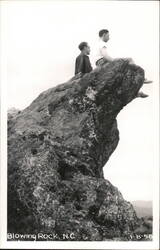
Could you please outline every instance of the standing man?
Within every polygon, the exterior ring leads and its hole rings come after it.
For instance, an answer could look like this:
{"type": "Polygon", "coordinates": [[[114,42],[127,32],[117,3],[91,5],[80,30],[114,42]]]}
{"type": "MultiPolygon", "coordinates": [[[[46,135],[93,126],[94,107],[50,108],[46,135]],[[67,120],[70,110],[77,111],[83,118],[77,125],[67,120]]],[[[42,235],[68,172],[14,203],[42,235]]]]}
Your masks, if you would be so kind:
{"type": "Polygon", "coordinates": [[[90,52],[90,48],[87,42],[81,42],[78,47],[79,48],[81,52],[79,56],[76,58],[75,67],[75,75],[78,74],[83,74],[88,73],[92,71],[92,68],[88,54],[89,56],[90,52]]]}

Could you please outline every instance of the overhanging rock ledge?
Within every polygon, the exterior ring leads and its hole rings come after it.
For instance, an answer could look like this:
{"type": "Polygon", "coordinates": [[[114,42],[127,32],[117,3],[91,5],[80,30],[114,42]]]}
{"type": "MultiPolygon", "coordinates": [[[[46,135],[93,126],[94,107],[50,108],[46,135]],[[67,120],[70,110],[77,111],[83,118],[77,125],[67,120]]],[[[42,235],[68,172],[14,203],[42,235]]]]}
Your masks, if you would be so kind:
{"type": "Polygon", "coordinates": [[[73,78],[69,81],[56,87],[43,92],[31,103],[31,105],[8,120],[8,231],[19,233],[35,233],[42,232],[56,234],[55,240],[63,240],[63,234],[74,235],[74,237],[66,239],[79,241],[84,240],[111,240],[115,239],[128,240],[138,226],[139,221],[134,210],[132,205],[124,199],[121,193],[109,181],[104,179],[103,168],[111,155],[117,146],[119,139],[119,135],[116,118],[121,109],[135,98],[144,81],[144,70],[138,66],[129,64],[126,60],[120,59],[95,70],[79,79],[73,78]]]}

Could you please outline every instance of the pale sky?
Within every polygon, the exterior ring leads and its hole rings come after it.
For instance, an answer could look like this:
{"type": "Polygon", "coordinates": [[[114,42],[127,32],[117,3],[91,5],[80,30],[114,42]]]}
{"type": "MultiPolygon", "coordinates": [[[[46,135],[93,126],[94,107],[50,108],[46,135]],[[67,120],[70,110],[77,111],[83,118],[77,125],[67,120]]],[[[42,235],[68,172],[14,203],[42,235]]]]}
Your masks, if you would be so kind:
{"type": "Polygon", "coordinates": [[[98,31],[106,27],[110,32],[110,40],[108,43],[108,52],[113,57],[132,57],[136,63],[145,69],[147,78],[154,81],[153,85],[144,86],[143,91],[149,95],[149,98],[143,99],[137,99],[124,108],[118,116],[118,125],[120,133],[120,141],[117,148],[106,165],[104,169],[106,179],[109,179],[113,185],[117,186],[127,200],[152,200],[153,191],[152,187],[153,183],[152,173],[155,166],[154,159],[154,141],[155,139],[153,134],[155,117],[156,117],[155,102],[159,97],[157,89],[159,84],[158,73],[159,67],[158,63],[159,47],[159,8],[158,1],[71,1],[5,1],[1,2],[1,17],[2,35],[4,59],[7,63],[7,96],[8,108],[13,107],[21,109],[26,107],[43,91],[66,81],[74,75],[74,69],[75,57],[79,54],[78,45],[81,41],[87,41],[91,47],[91,60],[93,64],[93,54],[95,46],[98,40],[98,31]]]}

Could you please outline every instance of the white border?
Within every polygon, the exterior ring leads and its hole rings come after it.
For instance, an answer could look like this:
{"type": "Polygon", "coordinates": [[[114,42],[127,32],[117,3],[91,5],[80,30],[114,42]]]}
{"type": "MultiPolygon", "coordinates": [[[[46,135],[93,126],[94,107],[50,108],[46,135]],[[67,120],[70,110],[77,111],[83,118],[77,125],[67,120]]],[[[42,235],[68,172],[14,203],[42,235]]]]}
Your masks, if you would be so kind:
{"type": "MultiPolygon", "coordinates": [[[[157,82],[154,86],[154,96],[158,96],[154,101],[154,165],[154,169],[153,167],[154,175],[154,190],[153,211],[153,215],[154,219],[153,224],[153,242],[112,242],[108,241],[80,242],[59,242],[55,241],[49,242],[32,242],[12,242],[7,242],[6,237],[7,239],[7,93],[6,89],[7,83],[7,61],[6,57],[5,44],[3,40],[1,40],[1,48],[0,46],[1,53],[0,70],[2,83],[1,86],[1,110],[0,115],[1,121],[0,126],[1,124],[0,134],[1,138],[0,143],[0,154],[1,158],[0,171],[0,227],[0,248],[9,249],[65,249],[84,249],[128,249],[133,250],[137,249],[148,250],[159,250],[159,167],[159,128],[159,95],[155,94],[159,92],[159,85],[157,82]]],[[[3,13],[0,14],[3,16],[3,13]]]]}

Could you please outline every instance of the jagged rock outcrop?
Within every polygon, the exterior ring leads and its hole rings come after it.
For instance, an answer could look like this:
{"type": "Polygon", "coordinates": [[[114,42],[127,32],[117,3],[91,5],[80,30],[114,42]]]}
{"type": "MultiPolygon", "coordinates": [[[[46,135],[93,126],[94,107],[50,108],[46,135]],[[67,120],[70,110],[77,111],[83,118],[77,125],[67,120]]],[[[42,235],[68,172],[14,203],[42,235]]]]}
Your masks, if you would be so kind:
{"type": "Polygon", "coordinates": [[[144,70],[138,66],[129,64],[126,60],[117,60],[93,71],[79,79],[73,78],[69,81],[56,87],[43,92],[33,101],[31,105],[22,111],[10,120],[8,124],[8,232],[31,233],[35,233],[42,232],[56,234],[55,240],[64,240],[62,237],[63,233],[69,235],[73,233],[74,237],[67,240],[91,240],[128,239],[138,225],[138,219],[132,205],[128,202],[124,200],[122,194],[109,181],[104,179],[103,168],[105,164],[117,146],[119,139],[119,135],[116,118],[121,109],[135,98],[144,81],[144,70]]]}
{"type": "Polygon", "coordinates": [[[16,115],[20,114],[21,111],[20,110],[13,107],[7,110],[8,120],[10,120],[16,116],[16,115]]]}

